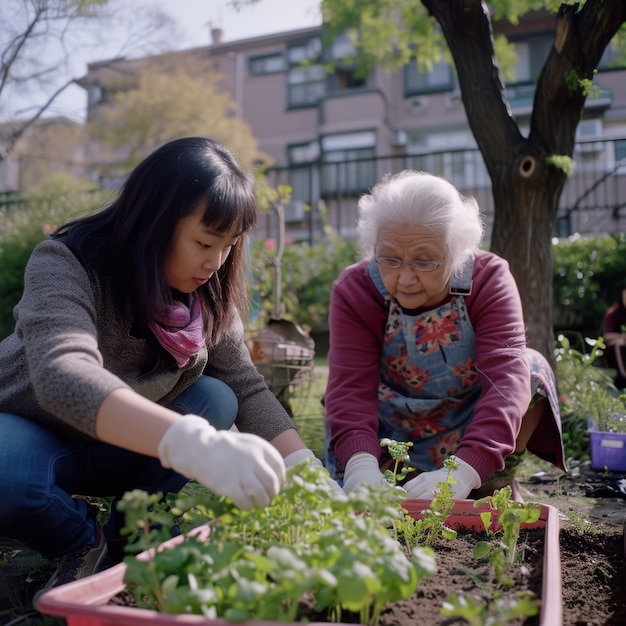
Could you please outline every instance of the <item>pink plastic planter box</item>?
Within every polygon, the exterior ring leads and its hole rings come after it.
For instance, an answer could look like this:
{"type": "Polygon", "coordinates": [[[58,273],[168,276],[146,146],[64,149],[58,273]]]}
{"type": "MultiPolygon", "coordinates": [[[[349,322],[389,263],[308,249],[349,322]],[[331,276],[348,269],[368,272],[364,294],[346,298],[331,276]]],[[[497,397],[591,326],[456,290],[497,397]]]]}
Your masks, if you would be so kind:
{"type": "MultiPolygon", "coordinates": [[[[123,563],[87,578],[52,589],[41,596],[37,608],[41,613],[65,618],[68,626],[182,626],[186,625],[203,626],[233,626],[232,622],[221,619],[207,619],[198,615],[171,615],[148,610],[107,604],[109,600],[125,588],[123,581],[126,565],[123,563]]],[[[543,568],[542,605],[540,616],[540,626],[562,626],[562,598],[558,511],[550,505],[541,504],[541,515],[538,521],[525,528],[545,528],[545,540],[543,568]]],[[[487,506],[476,509],[472,500],[458,500],[452,513],[447,519],[447,525],[457,530],[465,529],[481,532],[484,526],[479,516],[480,512],[489,510],[487,506]]],[[[409,514],[416,518],[421,517],[421,512],[429,506],[430,500],[410,499],[403,503],[409,514]]],[[[285,626],[285,622],[263,621],[238,622],[239,626],[285,626]]],[[[174,545],[182,539],[178,537],[166,543],[174,545]]],[[[149,553],[144,553],[138,558],[149,558],[149,553]]],[[[309,623],[309,626],[323,626],[319,623],[309,623]]]]}

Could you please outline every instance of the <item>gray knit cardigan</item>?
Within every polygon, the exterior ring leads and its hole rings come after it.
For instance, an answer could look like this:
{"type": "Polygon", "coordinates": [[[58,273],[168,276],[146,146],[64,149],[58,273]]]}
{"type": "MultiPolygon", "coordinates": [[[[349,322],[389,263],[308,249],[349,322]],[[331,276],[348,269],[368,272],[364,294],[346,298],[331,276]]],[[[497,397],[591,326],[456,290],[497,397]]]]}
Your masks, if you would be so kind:
{"type": "Polygon", "coordinates": [[[239,430],[256,434],[268,440],[294,426],[292,420],[268,388],[252,362],[244,338],[242,320],[238,317],[216,346],[208,353],[204,348],[182,368],[173,367],[153,374],[140,374],[146,351],[146,340],[132,336],[129,319],[124,318],[114,306],[106,281],[87,271],[64,243],[48,239],[36,246],[26,267],[23,296],[14,309],[15,331],[0,343],[0,420],[3,412],[22,416],[78,439],[95,439],[95,416],[105,397],[116,388],[131,388],[141,395],[162,405],[170,403],[204,372],[227,383],[237,395],[239,408],[236,424],[239,430]]]}

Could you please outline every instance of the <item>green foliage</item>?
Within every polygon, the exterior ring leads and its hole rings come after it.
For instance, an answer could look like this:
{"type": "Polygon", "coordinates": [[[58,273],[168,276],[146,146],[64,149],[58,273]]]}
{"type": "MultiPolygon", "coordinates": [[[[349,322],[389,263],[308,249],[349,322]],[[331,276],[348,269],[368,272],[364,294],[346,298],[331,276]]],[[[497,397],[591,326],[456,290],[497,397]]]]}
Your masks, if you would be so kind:
{"type": "Polygon", "coordinates": [[[124,156],[122,162],[100,166],[107,176],[121,175],[137,164],[159,146],[179,137],[192,136],[212,137],[229,148],[241,164],[247,167],[256,161],[270,160],[269,156],[261,151],[248,123],[241,117],[233,114],[236,104],[221,84],[224,78],[205,57],[176,58],[175,66],[170,66],[163,59],[139,70],[131,83],[125,75],[118,76],[119,83],[115,85],[114,106],[103,108],[97,118],[89,122],[90,135],[124,156]]]}
{"type": "Polygon", "coordinates": [[[592,350],[588,353],[575,349],[565,335],[559,335],[555,344],[556,375],[559,387],[559,394],[564,440],[568,455],[574,458],[588,458],[589,442],[587,431],[589,419],[593,420],[601,431],[617,431],[626,432],[626,423],[611,419],[614,413],[621,414],[626,413],[626,393],[619,391],[606,371],[594,365],[601,356],[605,346],[602,336],[595,340],[585,340],[592,350]]]}
{"type": "Polygon", "coordinates": [[[538,614],[540,606],[538,601],[531,592],[520,592],[514,599],[510,600],[503,596],[493,598],[491,602],[485,603],[483,599],[462,594],[458,595],[452,594],[446,598],[441,612],[443,616],[461,618],[471,626],[505,626],[512,623],[520,618],[529,618],[538,614]]]}
{"type": "Polygon", "coordinates": [[[400,484],[410,473],[416,469],[410,466],[409,448],[413,446],[413,442],[407,442],[395,441],[388,438],[384,438],[380,440],[380,446],[386,448],[394,462],[393,470],[389,469],[384,472],[384,476],[389,483],[394,486],[400,484]]]}
{"type": "MultiPolygon", "coordinates": [[[[288,470],[286,486],[268,508],[241,511],[228,499],[197,490],[163,502],[159,493],[152,496],[137,491],[127,494],[122,501],[129,531],[133,529],[138,549],[156,548],[152,559],[126,558],[125,582],[140,607],[176,614],[201,614],[210,619],[224,617],[229,621],[264,620],[298,622],[299,600],[306,594],[315,598],[315,610],[336,623],[348,612],[357,615],[359,624],[377,625],[383,606],[414,594],[422,577],[436,575],[436,555],[430,546],[437,537],[454,540],[458,535],[443,524],[454,506],[450,489],[457,463],[447,460],[449,476],[430,505],[416,520],[408,516],[402,506],[406,494],[400,488],[360,485],[348,496],[335,492],[324,469],[304,463],[288,470]],[[158,529],[169,526],[164,509],[183,526],[194,530],[157,548],[162,535],[158,529]],[[413,539],[402,547],[398,537],[413,539]]],[[[489,558],[495,573],[496,582],[477,580],[482,589],[481,598],[450,595],[443,606],[442,614],[462,616],[473,624],[506,624],[516,617],[536,615],[539,605],[533,595],[524,591],[507,600],[500,591],[507,585],[501,570],[513,558],[522,525],[537,522],[541,509],[537,505],[512,502],[509,486],[478,502],[477,506],[488,503],[491,510],[480,516],[496,547],[477,551],[477,558],[489,558]]],[[[386,445],[402,458],[407,448],[389,440],[386,445]]]]}
{"type": "Polygon", "coordinates": [[[604,236],[584,237],[576,235],[566,239],[554,240],[553,249],[554,258],[553,273],[553,316],[555,328],[577,330],[586,335],[595,336],[601,334],[603,316],[606,309],[617,300],[617,296],[625,285],[626,269],[626,238],[622,233],[604,236]]]}
{"type": "MultiPolygon", "coordinates": [[[[358,260],[358,247],[356,241],[343,239],[328,224],[324,228],[324,237],[320,237],[313,245],[306,242],[290,243],[285,246],[281,264],[282,268],[281,301],[282,308],[281,317],[299,324],[310,330],[327,330],[331,285],[344,268],[358,260]]],[[[257,321],[259,326],[264,326],[272,315],[274,286],[272,273],[270,269],[273,257],[274,240],[264,241],[259,240],[253,243],[252,252],[253,262],[252,289],[260,306],[260,315],[257,321]]]]}
{"type": "Polygon", "coordinates": [[[492,12],[492,16],[494,20],[507,19],[512,25],[517,25],[521,17],[530,11],[547,10],[556,13],[561,4],[575,4],[579,0],[489,0],[488,4],[492,12]]]}
{"type": "Polygon", "coordinates": [[[479,559],[488,559],[495,587],[492,591],[485,587],[483,597],[477,598],[463,594],[452,594],[447,597],[442,610],[442,615],[449,617],[461,617],[471,625],[482,626],[486,624],[505,626],[520,617],[528,618],[538,614],[540,603],[531,592],[522,592],[510,599],[501,594],[499,590],[510,588],[514,582],[505,576],[505,565],[514,563],[517,555],[517,546],[522,524],[532,524],[538,521],[541,513],[541,506],[531,503],[521,503],[511,499],[512,489],[508,486],[503,489],[494,491],[493,495],[475,501],[474,506],[478,508],[488,503],[490,510],[481,513],[480,517],[490,541],[478,541],[474,548],[474,558],[479,559]]]}
{"type": "Polygon", "coordinates": [[[502,552],[505,556],[506,563],[514,563],[517,545],[522,524],[532,524],[538,521],[542,510],[539,505],[531,503],[522,503],[512,500],[512,488],[508,486],[496,491],[490,496],[476,500],[474,504],[476,509],[487,503],[492,511],[480,514],[486,533],[490,536],[500,536],[500,543],[493,552],[502,552]],[[493,531],[494,513],[497,513],[497,523],[500,530],[493,531]]]}
{"type": "Polygon", "coordinates": [[[446,480],[438,483],[438,488],[427,509],[423,511],[420,519],[405,518],[396,522],[397,531],[402,535],[407,546],[411,547],[419,545],[432,546],[439,537],[448,540],[455,540],[458,533],[444,523],[454,508],[453,493],[451,486],[457,483],[453,473],[458,467],[458,463],[455,459],[447,458],[444,462],[444,467],[449,471],[446,480]]]}
{"type": "Polygon", "coordinates": [[[69,190],[65,185],[57,187],[57,194],[39,195],[35,194],[17,206],[7,204],[5,209],[0,204],[0,340],[13,332],[15,322],[12,311],[22,295],[24,271],[33,248],[46,238],[48,232],[68,219],[93,209],[101,196],[97,194],[85,193],[79,189],[69,190]]]}
{"type": "Polygon", "coordinates": [[[385,69],[391,70],[406,64],[415,54],[415,48],[420,50],[419,61],[420,67],[426,70],[432,67],[432,63],[440,59],[446,44],[439,29],[434,27],[435,21],[428,16],[423,4],[414,2],[387,2],[355,0],[323,0],[322,7],[325,26],[328,30],[328,41],[345,32],[364,54],[358,57],[364,67],[372,67],[375,58],[385,69]]]}
{"type": "Polygon", "coordinates": [[[568,176],[574,171],[575,164],[574,160],[570,157],[565,155],[552,155],[545,158],[546,163],[559,169],[568,176]]]}
{"type": "MultiPolygon", "coordinates": [[[[388,603],[412,596],[423,576],[433,575],[436,570],[433,552],[426,548],[415,548],[409,560],[388,530],[396,520],[404,515],[401,504],[405,497],[402,490],[385,488],[357,489],[349,496],[337,494],[329,483],[327,470],[303,464],[288,470],[288,483],[268,508],[245,511],[238,510],[227,498],[210,499],[199,496],[176,503],[183,517],[195,525],[201,522],[210,525],[210,541],[204,543],[199,536],[188,536],[176,546],[158,551],[150,561],[127,558],[126,584],[134,591],[139,605],[171,613],[197,613],[209,618],[222,616],[231,621],[258,620],[295,621],[299,599],[306,593],[314,594],[317,611],[326,612],[335,621],[340,621],[342,610],[357,613],[361,624],[377,624],[381,609],[388,603]]],[[[132,520],[143,532],[154,524],[152,517],[159,514],[155,503],[138,494],[130,494],[140,502],[129,509],[143,513],[132,520]]]]}
{"type": "MultiPolygon", "coordinates": [[[[580,90],[584,96],[588,96],[593,95],[594,91],[593,81],[590,79],[580,78],[576,70],[573,68],[566,73],[564,80],[565,84],[570,91],[574,93],[580,90]]],[[[598,71],[594,70],[594,75],[598,71]]],[[[600,90],[596,86],[595,90],[600,90]]]]}

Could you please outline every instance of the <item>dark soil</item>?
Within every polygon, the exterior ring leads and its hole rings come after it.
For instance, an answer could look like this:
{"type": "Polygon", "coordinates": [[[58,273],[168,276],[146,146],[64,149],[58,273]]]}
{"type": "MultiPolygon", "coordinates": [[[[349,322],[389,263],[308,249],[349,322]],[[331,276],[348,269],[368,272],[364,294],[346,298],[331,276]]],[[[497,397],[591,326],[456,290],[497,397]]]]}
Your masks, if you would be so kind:
{"type": "Polygon", "coordinates": [[[568,474],[552,469],[529,475],[520,485],[525,500],[549,504],[557,508],[560,514],[560,547],[563,605],[563,626],[614,626],[626,624],[626,561],[625,557],[626,473],[594,471],[588,463],[570,466],[568,474]]]}
{"type": "MultiPolygon", "coordinates": [[[[493,581],[490,568],[486,560],[478,561],[474,558],[473,547],[478,539],[486,540],[485,536],[459,536],[453,541],[439,540],[434,547],[438,569],[437,576],[423,578],[414,596],[407,600],[390,604],[382,611],[378,626],[415,626],[418,622],[428,626],[462,624],[467,622],[442,617],[441,608],[446,598],[452,594],[481,598],[494,597],[499,593],[512,600],[519,589],[531,591],[537,598],[541,596],[544,536],[543,530],[532,530],[522,534],[518,546],[523,555],[523,561],[506,567],[504,575],[515,584],[508,590],[493,581]]],[[[533,618],[510,620],[506,623],[511,626],[534,626],[540,623],[538,615],[533,618]]],[[[310,620],[325,621],[325,616],[312,611],[313,600],[309,598],[310,604],[302,614],[310,620]]],[[[351,624],[359,623],[358,616],[344,613],[341,617],[342,623],[351,624]]]]}
{"type": "MultiPolygon", "coordinates": [[[[537,472],[537,464],[534,458],[531,464],[523,463],[519,471],[522,496],[528,501],[550,504],[560,511],[560,547],[563,603],[563,626],[614,626],[626,624],[626,569],[624,535],[624,522],[626,515],[626,474],[594,471],[586,464],[570,467],[570,473],[559,472],[551,467],[537,472]]],[[[416,624],[455,626],[464,622],[441,617],[440,611],[443,600],[452,592],[458,592],[469,584],[462,571],[469,566],[477,574],[472,553],[460,554],[461,543],[436,547],[439,572],[435,578],[422,580],[418,591],[412,599],[385,610],[380,623],[384,626],[412,626],[416,624]],[[445,564],[450,558],[455,560],[453,566],[445,564]]],[[[14,623],[15,616],[24,615],[25,619],[19,624],[43,624],[43,619],[28,613],[31,609],[27,601],[42,583],[41,569],[38,575],[33,565],[25,566],[26,559],[32,559],[26,548],[0,539],[0,624],[14,623]]],[[[528,542],[524,551],[527,567],[514,569],[524,571],[526,587],[541,593],[540,567],[542,560],[541,549],[528,542]]],[[[538,623],[538,617],[516,623],[531,626],[538,623]]],[[[47,626],[63,622],[48,619],[47,626]]]]}

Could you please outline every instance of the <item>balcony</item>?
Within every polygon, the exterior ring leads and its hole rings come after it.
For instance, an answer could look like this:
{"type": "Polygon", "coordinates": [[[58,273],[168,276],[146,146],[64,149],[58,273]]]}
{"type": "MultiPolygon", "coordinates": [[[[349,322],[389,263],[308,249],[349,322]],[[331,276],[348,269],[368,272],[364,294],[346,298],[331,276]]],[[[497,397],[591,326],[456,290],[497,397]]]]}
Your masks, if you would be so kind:
{"type": "MultiPolygon", "coordinates": [[[[292,207],[286,233],[294,240],[314,241],[323,235],[324,224],[328,224],[341,235],[348,238],[356,237],[357,202],[360,195],[368,191],[384,174],[397,172],[407,168],[423,170],[447,177],[462,193],[476,197],[485,217],[487,242],[490,236],[494,213],[490,179],[479,151],[474,149],[452,151],[372,157],[333,162],[298,164],[297,168],[270,168],[267,173],[270,185],[292,185],[292,207]]],[[[576,169],[567,182],[561,196],[554,234],[562,238],[575,233],[590,235],[626,231],[626,139],[578,142],[575,153],[576,169]]],[[[270,237],[274,228],[269,215],[261,220],[261,227],[270,237]]]]}

